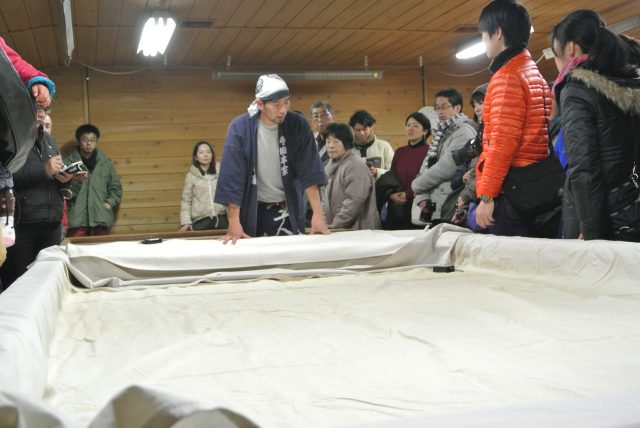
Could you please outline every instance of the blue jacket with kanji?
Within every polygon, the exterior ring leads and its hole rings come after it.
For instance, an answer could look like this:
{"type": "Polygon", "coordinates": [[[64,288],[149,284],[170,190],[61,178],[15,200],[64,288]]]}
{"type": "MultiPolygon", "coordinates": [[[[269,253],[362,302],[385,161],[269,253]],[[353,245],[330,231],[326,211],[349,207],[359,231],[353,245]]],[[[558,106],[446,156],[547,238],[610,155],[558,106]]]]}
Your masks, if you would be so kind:
{"type": "MultiPolygon", "coordinates": [[[[240,206],[240,220],[245,233],[251,236],[256,236],[257,213],[257,131],[260,118],[260,112],[252,117],[247,113],[237,117],[230,123],[225,141],[214,202],[225,205],[233,204],[240,206]]],[[[293,233],[303,233],[305,228],[305,216],[304,189],[314,185],[322,186],[328,183],[311,128],[304,116],[294,112],[288,112],[284,120],[278,127],[278,134],[280,150],[280,167],[292,229],[293,233]]]]}

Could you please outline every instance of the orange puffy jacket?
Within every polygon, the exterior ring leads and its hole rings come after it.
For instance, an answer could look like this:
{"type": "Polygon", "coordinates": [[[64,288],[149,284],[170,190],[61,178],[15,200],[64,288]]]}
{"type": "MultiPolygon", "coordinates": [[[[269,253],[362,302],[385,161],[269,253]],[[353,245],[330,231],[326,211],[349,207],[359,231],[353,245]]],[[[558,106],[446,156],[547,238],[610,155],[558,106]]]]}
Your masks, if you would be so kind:
{"type": "Polygon", "coordinates": [[[539,71],[528,50],[524,50],[504,64],[492,77],[485,98],[483,109],[484,130],[483,139],[483,150],[478,161],[476,173],[477,177],[476,192],[479,198],[482,195],[497,197],[501,192],[503,181],[511,166],[522,167],[543,159],[548,155],[548,137],[547,122],[551,106],[550,92],[547,83],[539,71]]]}

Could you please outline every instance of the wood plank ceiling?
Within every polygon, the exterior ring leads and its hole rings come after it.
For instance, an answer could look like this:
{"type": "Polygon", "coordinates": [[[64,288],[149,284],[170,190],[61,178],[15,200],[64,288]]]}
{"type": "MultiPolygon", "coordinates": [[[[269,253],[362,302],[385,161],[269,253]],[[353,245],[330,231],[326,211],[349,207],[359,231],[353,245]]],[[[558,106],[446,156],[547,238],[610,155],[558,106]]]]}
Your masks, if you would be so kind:
{"type": "MultiPolygon", "coordinates": [[[[73,24],[76,48],[70,62],[108,68],[133,67],[206,67],[214,69],[225,69],[230,56],[232,69],[274,70],[337,69],[362,70],[367,56],[369,69],[386,69],[417,66],[419,56],[423,57],[425,66],[460,71],[483,68],[489,62],[485,57],[467,62],[457,61],[453,56],[456,46],[475,36],[478,16],[486,0],[265,0],[72,0],[73,24]],[[135,53],[144,16],[154,10],[167,10],[177,19],[178,26],[165,58],[146,58],[135,53]],[[187,28],[185,22],[212,22],[211,28],[187,28]]],[[[44,70],[67,64],[60,0],[0,0],[0,35],[24,57],[44,70]]],[[[548,44],[548,35],[553,25],[569,12],[581,7],[588,7],[600,12],[608,23],[615,23],[640,13],[640,0],[596,0],[592,1],[522,0],[532,16],[535,30],[529,47],[537,59],[548,44]]],[[[640,39],[640,29],[636,28],[626,33],[640,39]]]]}

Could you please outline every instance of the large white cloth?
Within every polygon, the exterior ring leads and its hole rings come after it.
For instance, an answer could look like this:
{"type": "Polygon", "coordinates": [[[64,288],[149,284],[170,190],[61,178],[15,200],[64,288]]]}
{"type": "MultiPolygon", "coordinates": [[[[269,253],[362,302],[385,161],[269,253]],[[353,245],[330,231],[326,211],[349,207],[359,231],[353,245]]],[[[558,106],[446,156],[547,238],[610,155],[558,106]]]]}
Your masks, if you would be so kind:
{"type": "Polygon", "coordinates": [[[178,239],[166,240],[159,244],[145,245],[138,242],[116,242],[93,245],[80,245],[68,244],[64,247],[51,247],[39,253],[38,260],[62,261],[77,280],[86,288],[186,284],[214,281],[256,279],[264,276],[283,275],[298,277],[326,274],[344,274],[400,267],[404,268],[420,266],[452,265],[451,254],[456,239],[461,235],[468,234],[468,230],[448,225],[428,233],[417,231],[372,231],[366,230],[349,233],[334,233],[330,235],[305,235],[283,236],[275,240],[263,237],[239,240],[236,245],[226,245],[218,240],[196,240],[178,239]]]}
{"type": "Polygon", "coordinates": [[[67,261],[51,248],[0,299],[0,390],[9,391],[0,401],[20,411],[49,409],[51,420],[71,420],[70,426],[112,427],[115,414],[141,426],[146,417],[190,419],[196,412],[228,409],[262,427],[339,427],[508,426],[632,426],[640,423],[640,297],[636,266],[640,258],[639,244],[511,238],[470,234],[444,224],[429,232],[408,231],[395,234],[347,232],[321,236],[272,237],[240,241],[236,246],[204,246],[208,241],[167,241],[162,244],[117,243],[68,247],[67,261]],[[80,272],[90,284],[100,285],[99,271],[114,265],[135,279],[132,287],[72,289],[64,269],[80,272]],[[213,281],[190,286],[171,286],[160,278],[168,274],[181,280],[197,271],[223,271],[242,272],[242,281],[213,281]],[[213,249],[213,257],[183,257],[182,266],[173,270],[168,261],[190,251],[192,255],[213,249]],[[455,264],[454,273],[436,273],[425,266],[455,264]],[[38,405],[20,405],[25,398],[38,405]]]}

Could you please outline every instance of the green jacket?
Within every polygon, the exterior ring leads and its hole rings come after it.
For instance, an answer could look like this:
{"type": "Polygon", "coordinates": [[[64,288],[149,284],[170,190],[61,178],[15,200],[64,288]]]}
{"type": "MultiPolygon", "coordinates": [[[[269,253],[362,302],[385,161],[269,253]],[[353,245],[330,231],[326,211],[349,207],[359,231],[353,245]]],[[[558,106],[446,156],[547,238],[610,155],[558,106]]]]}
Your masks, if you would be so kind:
{"type": "MultiPolygon", "coordinates": [[[[97,149],[96,166],[83,183],[77,183],[72,180],[71,189],[73,193],[72,199],[68,201],[68,218],[69,228],[104,226],[110,228],[114,221],[114,211],[122,199],[122,186],[113,164],[101,150],[97,149]],[[113,209],[107,210],[104,206],[105,201],[109,203],[113,209]]],[[[66,165],[83,159],[78,150],[74,150],[64,161],[66,165]]]]}

